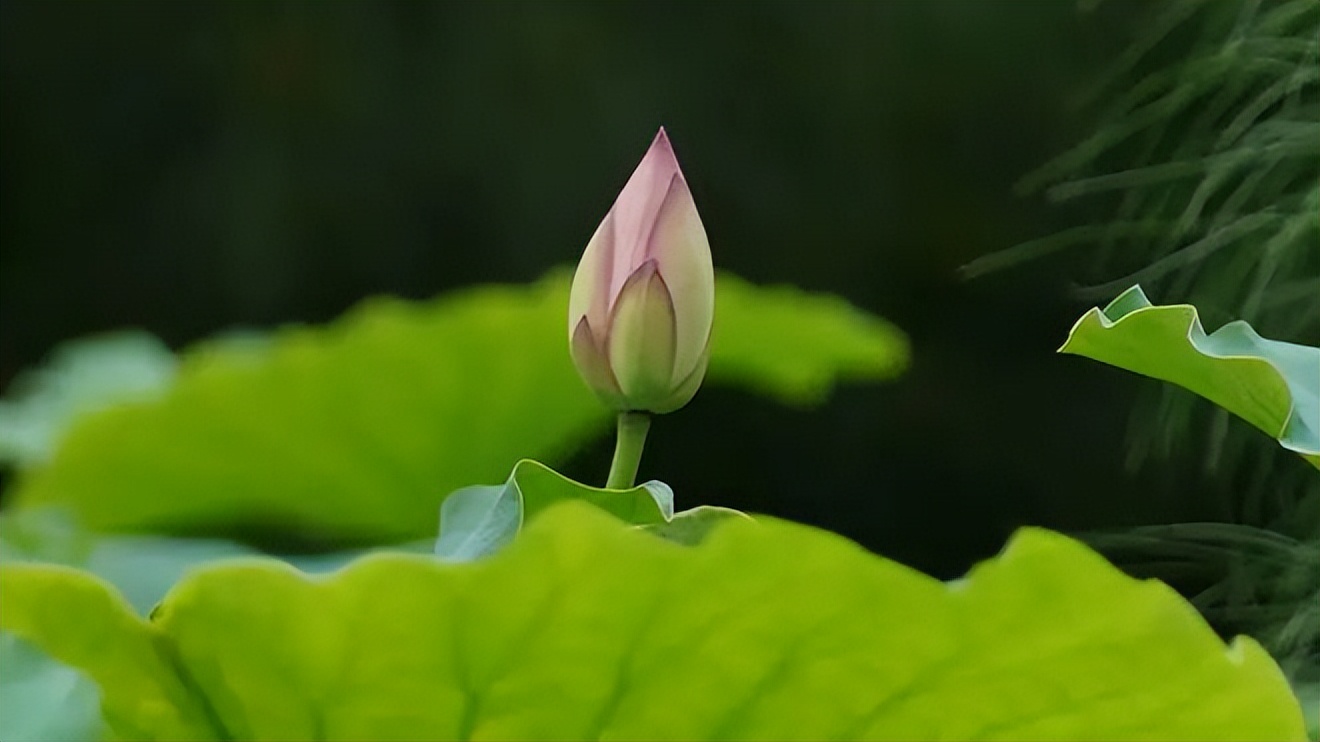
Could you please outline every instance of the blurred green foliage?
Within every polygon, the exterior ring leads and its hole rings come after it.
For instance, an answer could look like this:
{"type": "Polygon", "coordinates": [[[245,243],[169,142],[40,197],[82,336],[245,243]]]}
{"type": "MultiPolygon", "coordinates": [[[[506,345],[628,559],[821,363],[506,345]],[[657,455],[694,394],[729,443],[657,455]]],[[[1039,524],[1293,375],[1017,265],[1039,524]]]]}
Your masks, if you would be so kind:
{"type": "MultiPolygon", "coordinates": [[[[480,286],[428,303],[372,299],[327,328],[288,327],[260,342],[205,344],[183,355],[177,379],[156,401],[127,402],[77,420],[51,459],[21,471],[13,498],[17,508],[57,504],[70,507],[84,527],[96,530],[242,535],[250,539],[318,546],[394,542],[433,535],[442,498],[460,487],[503,480],[514,463],[527,456],[559,461],[607,428],[611,417],[580,381],[567,354],[568,275],[558,270],[532,286],[480,286]]],[[[889,379],[906,367],[907,341],[895,327],[834,298],[783,287],[762,289],[725,274],[717,281],[719,315],[712,339],[709,382],[748,385],[791,404],[819,403],[838,380],[889,379]]],[[[12,422],[0,415],[0,433],[12,422]]]]}
{"type": "MultiPolygon", "coordinates": [[[[142,327],[177,350],[226,328],[328,322],[367,295],[422,299],[472,283],[529,281],[577,257],[658,124],[668,126],[709,233],[717,265],[764,284],[786,282],[836,294],[905,328],[922,371],[888,388],[852,387],[811,416],[713,388],[655,435],[643,470],[709,502],[776,514],[840,530],[885,553],[949,576],[997,550],[1014,526],[1027,522],[1064,526],[1163,521],[1182,511],[1217,514],[1160,474],[1133,481],[1112,464],[1130,383],[1058,361],[1050,352],[1082,307],[1062,300],[1055,275],[995,285],[958,283],[955,266],[1063,223],[1063,215],[1010,192],[1015,178],[1081,134],[1089,122],[1066,104],[1071,94],[1123,43],[1143,0],[1118,0],[1080,17],[1074,1],[895,0],[890,2],[724,1],[667,5],[512,0],[178,3],[13,0],[0,8],[0,384],[65,340],[124,327],[142,327]]],[[[608,444],[596,443],[564,463],[565,472],[588,481],[609,460],[608,444]]]]}
{"type": "MultiPolygon", "coordinates": [[[[642,473],[661,473],[683,497],[775,513],[839,529],[900,560],[953,576],[1024,521],[1074,529],[1216,519],[1299,530],[1154,527],[1106,544],[1135,572],[1162,576],[1194,599],[1222,632],[1253,631],[1298,675],[1320,651],[1294,623],[1310,620],[1308,532],[1318,520],[1314,470],[1204,404],[1048,355],[1082,306],[1063,296],[1060,276],[1074,276],[1095,299],[1139,276],[1173,300],[1195,299],[1214,323],[1242,315],[1276,337],[1315,344],[1316,204],[1316,5],[1308,0],[1083,3],[964,0],[651,4],[508,2],[42,3],[0,3],[0,384],[68,337],[141,326],[179,348],[192,369],[277,354],[260,335],[236,346],[192,345],[222,327],[327,321],[367,294],[419,298],[471,282],[529,280],[576,255],[656,124],[670,126],[710,231],[718,264],[758,279],[830,288],[910,331],[917,371],[895,387],[840,389],[836,403],[808,417],[713,388],[655,435],[642,473]],[[991,282],[957,285],[952,268],[1005,245],[1056,232],[1029,249],[1052,258],[991,282]],[[1121,473],[1116,452],[1130,399],[1140,392],[1159,415],[1134,415],[1132,456],[1169,455],[1139,474],[1121,473]],[[1017,174],[1080,140],[1036,180],[1065,211],[1011,196],[1017,174]]],[[[194,558],[252,551],[238,544],[153,537],[104,537],[74,549],[138,603],[152,603],[194,558]]],[[[301,395],[301,418],[243,417],[216,398],[192,411],[233,427],[158,440],[189,445],[223,475],[290,457],[282,425],[322,423],[314,387],[301,395]],[[240,461],[224,460],[224,441],[266,434],[240,461]]],[[[128,387],[112,383],[79,401],[57,390],[82,367],[56,360],[45,377],[28,376],[25,407],[1,407],[0,455],[35,463],[71,416],[128,387]]],[[[767,387],[817,401],[833,382],[810,364],[749,342],[739,356],[782,355],[773,385],[731,360],[723,371],[739,387],[767,387]]],[[[413,473],[355,479],[353,460],[301,461],[308,479],[361,504],[360,484],[390,487],[438,467],[402,438],[413,473]]],[[[228,532],[277,550],[327,546],[341,538],[287,523],[214,524],[201,509],[193,532],[228,532]]],[[[357,453],[375,453],[373,398],[394,399],[395,386],[343,374],[353,426],[339,443],[357,453]]],[[[582,479],[603,471],[605,447],[589,443],[563,463],[582,479]]],[[[242,498],[250,477],[212,482],[181,477],[177,484],[242,498]]],[[[0,538],[7,559],[16,541],[60,542],[47,528],[19,538],[10,526],[0,538]]],[[[161,510],[195,507],[169,486],[155,491],[161,510]]],[[[480,471],[484,482],[501,480],[518,451],[480,471]]],[[[113,451],[124,451],[109,423],[92,423],[113,451]]],[[[381,315],[411,313],[386,300],[381,315]]],[[[366,469],[396,465],[381,454],[366,469]]],[[[334,444],[333,421],[317,433],[334,444]]]]}
{"type": "MultiPolygon", "coordinates": [[[[1283,17],[1289,34],[1315,21],[1309,0],[1188,3],[1107,0],[1085,14],[1074,0],[705,3],[499,2],[174,3],[9,0],[0,14],[0,383],[67,339],[123,327],[144,327],[177,349],[226,327],[327,321],[364,296],[388,294],[417,299],[472,282],[529,280],[577,255],[656,124],[669,125],[711,235],[717,264],[753,278],[829,289],[900,324],[912,337],[916,370],[896,386],[847,388],[810,417],[713,387],[653,437],[642,474],[662,473],[680,494],[828,526],[909,564],[949,577],[994,550],[1022,522],[1074,529],[1199,520],[1275,525],[1298,509],[1314,470],[1188,395],[1162,397],[1161,419],[1193,421],[1157,427],[1137,416],[1135,453],[1166,452],[1159,465],[1125,474],[1118,453],[1132,398],[1159,388],[1050,354],[1084,305],[1065,296],[1062,275],[1098,285],[1178,254],[1160,295],[1179,300],[1180,276],[1218,276],[1228,292],[1252,292],[1235,263],[1265,254],[1258,240],[1275,227],[1303,225],[1252,277],[1268,281],[1258,317],[1206,295],[1201,303],[1214,321],[1244,315],[1278,338],[1310,342],[1275,322],[1308,322],[1304,307],[1310,228],[1267,205],[1272,192],[1304,205],[1310,155],[1306,131],[1279,126],[1214,148],[1235,117],[1280,91],[1286,94],[1257,120],[1308,114],[1315,103],[1307,51],[1262,22],[1283,17]],[[1095,102],[1112,104],[1109,121],[1134,134],[1112,152],[1082,151],[1052,185],[1078,180],[1063,210],[1011,194],[1019,174],[1096,132],[1095,102]],[[984,282],[957,283],[953,268],[1006,245],[1080,224],[1078,235],[1123,248],[1073,251],[984,282]],[[1224,164],[1250,184],[1240,205],[1267,209],[1207,243],[1203,239],[1236,185],[1199,175],[1224,164]],[[1242,146],[1297,146],[1242,160],[1242,146]],[[1164,220],[1187,213],[1205,217],[1170,233],[1164,220]],[[1239,108],[1216,120],[1206,102],[1239,108]],[[1188,211],[1194,191],[1216,196],[1188,211]],[[1170,253],[1191,243],[1214,251],[1170,253]],[[1231,476],[1199,477],[1198,466],[1231,476]]],[[[598,442],[563,464],[584,479],[603,469],[609,450],[598,442]]]]}
{"type": "Polygon", "coordinates": [[[29,370],[17,378],[0,401],[0,466],[17,467],[31,466],[47,461],[57,447],[60,438],[78,417],[112,404],[154,397],[171,383],[176,369],[176,358],[158,339],[144,332],[121,332],[77,341],[57,347],[44,367],[29,370]]]}
{"type": "Polygon", "coordinates": [[[50,661],[45,653],[8,632],[0,632],[0,739],[30,742],[81,742],[98,739],[102,724],[99,712],[99,693],[94,683],[76,669],[50,661]]]}

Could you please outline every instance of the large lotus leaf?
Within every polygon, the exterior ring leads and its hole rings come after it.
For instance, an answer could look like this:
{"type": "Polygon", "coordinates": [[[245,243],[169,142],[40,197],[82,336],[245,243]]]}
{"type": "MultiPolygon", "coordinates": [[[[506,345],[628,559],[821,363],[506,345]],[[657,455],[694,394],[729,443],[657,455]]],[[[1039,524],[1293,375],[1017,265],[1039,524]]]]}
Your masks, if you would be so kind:
{"type": "Polygon", "coordinates": [[[589,505],[568,502],[539,517],[510,547],[491,558],[457,565],[405,554],[368,556],[329,578],[310,578],[284,564],[248,559],[195,571],[173,590],[149,622],[142,621],[97,578],[54,566],[13,564],[0,567],[0,624],[92,675],[104,688],[107,717],[121,733],[148,739],[719,739],[1303,739],[1302,715],[1278,667],[1250,638],[1225,646],[1193,609],[1164,584],[1128,578],[1078,542],[1044,530],[1021,530],[1001,555],[948,585],[871,554],[839,536],[779,521],[730,519],[696,547],[679,546],[619,522],[589,505]]]}
{"type": "MultiPolygon", "coordinates": [[[[214,560],[261,555],[252,547],[216,539],[185,539],[150,535],[90,534],[79,530],[66,514],[37,508],[0,514],[0,563],[27,561],[78,567],[111,583],[139,615],[145,617],[189,569],[214,560]]],[[[82,673],[55,661],[45,653],[5,631],[0,631],[0,740],[7,742],[81,742],[100,738],[101,719],[97,689],[82,673]]],[[[364,554],[360,551],[280,557],[306,573],[332,572],[364,554]]],[[[431,549],[428,542],[390,546],[390,550],[423,553],[431,549]]]]}
{"type": "Polygon", "coordinates": [[[199,730],[213,727],[203,702],[174,667],[173,650],[154,627],[138,618],[124,599],[97,578],[63,565],[8,563],[0,567],[0,627],[24,638],[41,636],[34,642],[56,659],[84,672],[100,685],[105,720],[120,736],[131,739],[189,739],[199,730]]]}
{"type": "Polygon", "coordinates": [[[1214,402],[1278,440],[1280,444],[1320,468],[1320,349],[1261,337],[1245,321],[1230,322],[1209,335],[1203,330],[1196,308],[1190,305],[1153,306],[1139,286],[1132,286],[1103,309],[1092,308],[1075,324],[1060,351],[1080,355],[1151,377],[1178,384],[1214,402]]]}
{"type": "MultiPolygon", "coordinates": [[[[446,494],[471,483],[499,481],[521,457],[554,461],[609,427],[610,416],[578,379],[567,353],[568,274],[557,272],[529,287],[495,286],[465,290],[425,304],[374,298],[327,327],[282,329],[265,343],[205,345],[186,354],[175,384],[161,401],[121,406],[83,418],[68,432],[51,463],[23,473],[14,498],[21,507],[60,502],[71,506],[85,525],[97,530],[212,532],[233,525],[264,527],[274,523],[329,542],[386,543],[433,535],[434,515],[446,494]]],[[[836,299],[785,288],[759,288],[725,275],[718,280],[719,311],[709,375],[711,383],[749,384],[791,404],[818,401],[838,379],[883,379],[900,371],[906,360],[906,342],[895,328],[836,299]]]]}

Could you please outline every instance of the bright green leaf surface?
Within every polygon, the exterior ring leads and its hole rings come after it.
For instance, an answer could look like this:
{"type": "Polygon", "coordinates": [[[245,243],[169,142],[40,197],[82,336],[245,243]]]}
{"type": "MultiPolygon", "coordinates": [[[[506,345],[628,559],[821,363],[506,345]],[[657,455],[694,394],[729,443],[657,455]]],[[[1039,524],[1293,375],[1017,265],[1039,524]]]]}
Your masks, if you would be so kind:
{"type": "MultiPolygon", "coordinates": [[[[35,562],[56,564],[84,569],[114,585],[140,615],[146,615],[187,571],[204,563],[240,557],[270,556],[250,546],[220,539],[179,538],[150,535],[94,534],[79,529],[65,513],[45,508],[34,508],[15,512],[0,513],[0,562],[35,562]]],[[[278,555],[280,559],[307,573],[321,573],[333,571],[368,553],[383,551],[423,554],[431,551],[433,539],[366,549],[361,549],[312,554],[278,555]]]]}
{"type": "Polygon", "coordinates": [[[465,561],[491,554],[511,542],[525,524],[552,505],[573,500],[587,502],[633,525],[665,524],[674,516],[672,490],[662,482],[652,481],[624,490],[613,490],[591,487],[574,481],[533,460],[522,460],[516,466],[504,485],[466,487],[450,495],[441,506],[441,517],[435,553],[448,560],[465,561]]]}
{"type": "Polygon", "coordinates": [[[678,544],[694,546],[702,542],[711,533],[730,519],[751,520],[750,516],[740,511],[723,507],[705,505],[676,513],[669,521],[638,526],[642,530],[678,544]]]}
{"type": "Polygon", "coordinates": [[[1134,372],[1178,384],[1220,405],[1278,440],[1281,445],[1320,467],[1320,349],[1262,338],[1245,321],[1230,322],[1209,335],[1203,329],[1195,307],[1188,305],[1153,306],[1139,287],[1134,285],[1103,309],[1091,309],[1077,322],[1060,351],[1085,356],[1134,372]]]}
{"type": "Polygon", "coordinates": [[[1060,739],[1302,740],[1302,716],[1279,669],[1255,643],[1242,637],[1226,648],[1191,607],[1163,584],[1128,579],[1082,545],[1048,531],[1022,530],[1001,555],[952,585],[938,582],[871,554],[840,537],[789,523],[732,519],[696,547],[680,547],[632,528],[584,504],[567,503],[540,517],[509,548],[489,559],[456,565],[403,554],[367,557],[328,579],[311,579],[284,565],[252,559],[195,572],[173,590],[151,624],[141,623],[93,577],[52,566],[12,564],[0,568],[0,624],[51,650],[103,683],[108,713],[160,738],[415,739],[1060,739]],[[192,693],[169,696],[182,684],[192,693]]]}
{"type": "MultiPolygon", "coordinates": [[[[191,539],[128,535],[95,535],[82,532],[64,514],[36,508],[0,515],[0,562],[29,561],[80,567],[114,585],[139,616],[145,617],[186,571],[201,564],[227,558],[260,554],[250,547],[216,539],[191,539]]],[[[100,727],[99,698],[94,685],[78,672],[6,632],[0,631],[0,740],[7,742],[80,742],[98,739],[100,727]]],[[[364,553],[360,551],[282,557],[305,572],[318,573],[336,570],[364,553]]],[[[423,553],[431,548],[428,542],[393,546],[390,550],[423,553]]]]}
{"type": "Polygon", "coordinates": [[[124,599],[97,578],[71,568],[52,564],[24,565],[11,563],[0,566],[1,628],[24,638],[31,638],[54,658],[85,673],[100,685],[106,721],[124,738],[211,739],[198,731],[209,729],[205,708],[173,668],[172,648],[157,627],[141,622],[124,599]]]}
{"type": "MultiPolygon", "coordinates": [[[[517,460],[529,456],[552,462],[608,428],[610,417],[576,376],[567,351],[568,274],[557,272],[529,287],[494,286],[465,290],[425,304],[374,298],[325,328],[284,328],[267,343],[205,345],[186,354],[176,382],[162,401],[121,407],[83,418],[67,434],[51,463],[24,473],[14,496],[21,507],[60,502],[71,507],[94,530],[214,531],[227,525],[292,527],[310,538],[341,542],[388,543],[433,535],[435,513],[446,494],[471,483],[501,480],[517,460]]],[[[907,346],[897,329],[836,299],[785,288],[757,288],[730,276],[720,276],[710,381],[754,386],[787,403],[819,402],[837,380],[887,378],[901,371],[907,346]]]]}

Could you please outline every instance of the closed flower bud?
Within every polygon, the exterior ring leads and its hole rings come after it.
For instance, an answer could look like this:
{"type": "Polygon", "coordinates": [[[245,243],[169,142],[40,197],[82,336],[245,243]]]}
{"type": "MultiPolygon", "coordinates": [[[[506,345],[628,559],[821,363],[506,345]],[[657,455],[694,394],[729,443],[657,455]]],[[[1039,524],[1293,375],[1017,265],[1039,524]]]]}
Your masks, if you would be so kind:
{"type": "Polygon", "coordinates": [[[663,127],[589,242],[575,274],[570,295],[569,324],[571,355],[581,376],[601,399],[618,411],[670,412],[686,405],[701,384],[707,365],[714,304],[714,273],[708,241],[687,184],[663,127]]]}

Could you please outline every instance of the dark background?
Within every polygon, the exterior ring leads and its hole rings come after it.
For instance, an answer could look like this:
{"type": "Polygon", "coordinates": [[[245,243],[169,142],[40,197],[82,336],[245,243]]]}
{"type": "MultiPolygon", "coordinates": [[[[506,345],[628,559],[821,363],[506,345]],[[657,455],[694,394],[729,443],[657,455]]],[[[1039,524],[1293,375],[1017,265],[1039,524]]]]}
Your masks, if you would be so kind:
{"type": "MultiPolygon", "coordinates": [[[[230,326],[328,321],[365,296],[382,293],[421,298],[470,282],[522,282],[576,258],[659,125],[668,127],[707,227],[718,266],[753,279],[831,291],[894,321],[910,335],[915,356],[907,376],[888,386],[843,388],[821,411],[793,411],[738,392],[707,389],[685,411],[657,422],[641,475],[669,480],[683,504],[720,503],[823,525],[921,568],[949,576],[996,550],[1013,527],[1030,522],[1069,530],[1224,517],[1193,461],[1170,460],[1136,474],[1124,471],[1123,437],[1134,393],[1147,381],[1054,351],[1086,306],[1066,299],[1075,254],[965,284],[955,270],[978,256],[1076,224],[1082,215],[1012,191],[1019,177],[1090,132],[1094,111],[1075,103],[1130,39],[1141,2],[1105,2],[1094,11],[1048,0],[874,0],[870,2],[243,2],[7,2],[0,7],[0,385],[65,339],[127,325],[146,328],[178,347],[230,326]]],[[[569,473],[593,478],[607,466],[610,443],[604,440],[569,464],[569,473]]]]}

